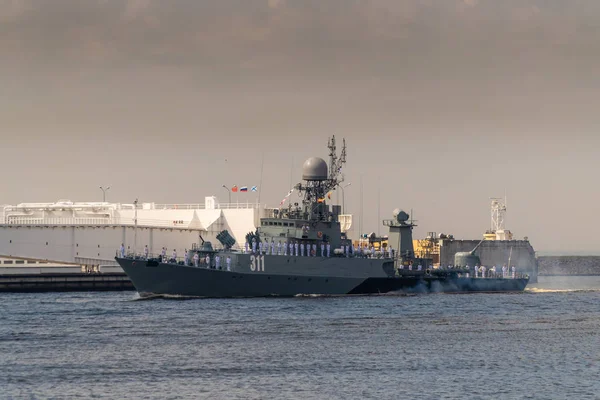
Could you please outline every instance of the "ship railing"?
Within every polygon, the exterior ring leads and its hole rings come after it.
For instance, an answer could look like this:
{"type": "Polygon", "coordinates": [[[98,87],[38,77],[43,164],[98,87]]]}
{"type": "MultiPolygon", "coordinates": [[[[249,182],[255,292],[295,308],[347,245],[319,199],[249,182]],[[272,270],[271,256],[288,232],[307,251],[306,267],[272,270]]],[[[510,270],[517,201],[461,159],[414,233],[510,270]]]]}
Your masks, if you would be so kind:
{"type": "MultiPolygon", "coordinates": [[[[134,252],[136,253],[130,251],[125,254],[125,258],[136,260],[144,261],[151,260],[156,260],[162,263],[173,264],[180,265],[195,266],[195,262],[192,257],[188,258],[187,263],[186,262],[185,256],[178,256],[174,258],[170,255],[165,255],[163,258],[162,254],[154,254],[149,252],[147,256],[142,252],[134,252]]],[[[206,268],[207,265],[205,257],[201,256],[198,260],[198,267],[202,267],[206,268]]],[[[210,259],[210,266],[215,269],[216,263],[214,255],[210,259]]],[[[225,260],[222,256],[220,262],[220,267],[224,269],[225,264],[225,260]]],[[[115,255],[120,258],[120,255],[118,249],[115,255]]]]}
{"type": "MultiPolygon", "coordinates": [[[[512,272],[510,272],[505,276],[502,275],[502,273],[488,274],[487,271],[485,277],[482,277],[480,273],[478,274],[477,279],[524,279],[529,278],[529,275],[524,273],[515,273],[515,277],[513,278],[512,272]]],[[[474,277],[472,273],[470,273],[470,277],[476,278],[474,277]]]]}
{"type": "MultiPolygon", "coordinates": [[[[205,204],[195,203],[197,204],[154,204],[153,209],[157,210],[186,210],[209,209],[254,209],[267,208],[266,205],[262,205],[257,203],[247,202],[238,202],[234,203],[215,203],[213,208],[207,208],[205,204]]],[[[138,209],[143,209],[143,205],[138,205],[138,209]]]]}
{"type": "Polygon", "coordinates": [[[114,224],[111,219],[101,218],[42,218],[20,217],[11,216],[6,219],[5,224],[8,225],[103,225],[114,224]]]}
{"type": "MultiPolygon", "coordinates": [[[[135,226],[136,223],[134,218],[123,218],[119,217],[113,218],[44,218],[18,217],[10,217],[5,221],[5,225],[38,226],[111,226],[118,225],[135,226]]],[[[172,220],[144,218],[138,218],[137,223],[138,227],[180,228],[185,229],[205,230],[199,221],[185,220],[180,219],[172,220]]]]}

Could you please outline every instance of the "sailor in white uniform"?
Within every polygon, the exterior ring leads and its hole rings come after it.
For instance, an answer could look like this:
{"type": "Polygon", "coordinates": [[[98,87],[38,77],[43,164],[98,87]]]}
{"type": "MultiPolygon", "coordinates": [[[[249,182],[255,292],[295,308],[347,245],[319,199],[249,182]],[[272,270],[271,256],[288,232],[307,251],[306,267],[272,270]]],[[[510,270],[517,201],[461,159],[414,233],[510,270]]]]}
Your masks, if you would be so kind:
{"type": "Polygon", "coordinates": [[[409,271],[412,270],[412,263],[413,262],[409,263],[408,269],[409,271]]]}
{"type": "Polygon", "coordinates": [[[226,261],[226,267],[227,271],[231,271],[231,260],[230,256],[227,256],[226,261]]]}
{"type": "Polygon", "coordinates": [[[125,257],[125,248],[123,242],[120,247],[120,257],[123,258],[125,257]]]}
{"type": "Polygon", "coordinates": [[[312,255],[313,257],[317,255],[317,247],[316,243],[313,243],[312,248],[312,255]]]}
{"type": "Polygon", "coordinates": [[[148,258],[149,250],[147,245],[145,245],[144,251],[144,255],[147,260],[148,258]]]}
{"type": "Polygon", "coordinates": [[[255,254],[256,254],[257,246],[256,239],[253,238],[252,241],[252,253],[255,254]]]}
{"type": "Polygon", "coordinates": [[[511,268],[511,274],[513,279],[517,278],[516,277],[516,269],[514,265],[511,268]]]}
{"type": "Polygon", "coordinates": [[[327,258],[328,257],[330,257],[331,246],[329,242],[326,245],[327,258]]]}
{"type": "Polygon", "coordinates": [[[198,253],[196,252],[193,257],[194,262],[194,266],[197,267],[198,267],[199,257],[198,253]]]}
{"type": "Polygon", "coordinates": [[[259,255],[262,255],[263,251],[263,245],[262,241],[258,243],[259,251],[259,255]]]}
{"type": "Polygon", "coordinates": [[[249,252],[249,244],[247,240],[245,243],[244,250],[244,252],[247,253],[249,252]]]}
{"type": "Polygon", "coordinates": [[[478,278],[478,270],[479,270],[477,265],[475,265],[474,268],[474,278],[478,278]]]}
{"type": "Polygon", "coordinates": [[[273,238],[271,241],[271,255],[275,255],[275,247],[276,245],[273,238]]]}
{"type": "Polygon", "coordinates": [[[220,268],[220,256],[217,254],[215,257],[215,268],[219,270],[220,268]]]}
{"type": "Polygon", "coordinates": [[[177,262],[177,253],[175,249],[174,249],[172,253],[172,262],[177,262]]]}
{"type": "Polygon", "coordinates": [[[185,249],[184,256],[184,265],[188,266],[189,264],[189,256],[187,250],[188,249],[185,249]]]}
{"type": "Polygon", "coordinates": [[[418,271],[422,271],[422,266],[420,263],[417,268],[418,271]]]}
{"type": "Polygon", "coordinates": [[[280,239],[277,245],[277,255],[281,255],[281,250],[282,244],[280,239]]]}
{"type": "Polygon", "coordinates": [[[304,256],[305,245],[304,243],[300,243],[300,256],[304,257],[302,256],[304,256]]]}
{"type": "Polygon", "coordinates": [[[505,278],[507,277],[507,269],[506,265],[503,265],[502,268],[502,277],[505,278]]]}
{"type": "Polygon", "coordinates": [[[295,255],[297,258],[298,254],[299,248],[299,243],[296,241],[294,244],[294,249],[295,255]]]}
{"type": "Polygon", "coordinates": [[[166,247],[162,247],[161,252],[161,260],[162,262],[166,262],[166,247]]]}
{"type": "Polygon", "coordinates": [[[486,267],[482,265],[480,269],[481,273],[481,277],[484,278],[486,277],[486,267]]]}
{"type": "Polygon", "coordinates": [[[350,255],[350,247],[351,246],[347,245],[345,247],[344,245],[344,249],[345,255],[348,259],[350,255]]]}
{"type": "Polygon", "coordinates": [[[210,268],[210,256],[207,254],[205,258],[206,266],[206,268],[210,268]]]}
{"type": "Polygon", "coordinates": [[[321,257],[325,257],[325,244],[323,243],[322,242],[320,246],[321,252],[321,257]]]}

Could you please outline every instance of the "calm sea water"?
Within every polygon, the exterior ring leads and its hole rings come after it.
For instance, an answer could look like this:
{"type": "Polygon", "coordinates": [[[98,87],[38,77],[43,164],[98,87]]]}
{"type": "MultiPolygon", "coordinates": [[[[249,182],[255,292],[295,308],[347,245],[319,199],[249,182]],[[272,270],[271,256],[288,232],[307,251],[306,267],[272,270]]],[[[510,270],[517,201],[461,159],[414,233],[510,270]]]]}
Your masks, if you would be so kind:
{"type": "Polygon", "coordinates": [[[545,278],[522,294],[440,294],[411,296],[311,297],[283,299],[182,300],[139,300],[133,292],[108,293],[0,294],[0,398],[16,398],[217,399],[352,399],[356,398],[399,399],[523,399],[600,399],[600,277],[568,278],[545,278]]]}

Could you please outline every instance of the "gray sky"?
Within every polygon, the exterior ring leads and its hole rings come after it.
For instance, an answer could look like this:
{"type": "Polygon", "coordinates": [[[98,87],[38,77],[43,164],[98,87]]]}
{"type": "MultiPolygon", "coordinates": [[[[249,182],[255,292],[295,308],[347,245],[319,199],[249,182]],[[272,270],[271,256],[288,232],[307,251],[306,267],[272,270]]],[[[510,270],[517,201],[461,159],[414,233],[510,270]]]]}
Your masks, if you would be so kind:
{"type": "Polygon", "coordinates": [[[345,203],[358,228],[361,175],[363,183],[363,232],[377,231],[378,189],[382,219],[395,208],[412,209],[418,222],[417,237],[432,231],[450,233],[462,238],[477,238],[490,226],[489,197],[508,195],[507,227],[519,238],[528,236],[537,251],[597,251],[600,124],[600,3],[596,0],[368,0],[236,0],[207,1],[111,0],[0,0],[0,110],[2,187],[0,204],[67,199],[75,201],[101,200],[99,185],[111,185],[108,201],[198,202],[211,193],[227,200],[223,185],[259,185],[262,154],[265,158],[261,200],[275,207],[289,189],[291,168],[297,182],[303,161],[311,155],[325,157],[327,137],[334,134],[348,142],[345,203]]]}

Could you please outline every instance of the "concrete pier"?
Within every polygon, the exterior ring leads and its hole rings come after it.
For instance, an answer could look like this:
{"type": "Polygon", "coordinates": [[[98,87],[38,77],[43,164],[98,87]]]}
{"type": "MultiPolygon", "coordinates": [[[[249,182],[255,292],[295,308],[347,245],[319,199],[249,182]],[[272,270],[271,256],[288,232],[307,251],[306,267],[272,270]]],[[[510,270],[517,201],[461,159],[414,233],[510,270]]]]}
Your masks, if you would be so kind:
{"type": "Polygon", "coordinates": [[[0,275],[0,292],[56,292],[79,291],[113,291],[134,290],[133,285],[127,276],[123,273],[96,274],[74,273],[56,273],[54,274],[14,274],[0,275]]]}
{"type": "Polygon", "coordinates": [[[0,292],[42,292],[75,291],[109,291],[134,290],[132,283],[123,271],[118,265],[101,265],[92,267],[73,264],[53,263],[47,261],[17,258],[0,257],[0,292]]]}

